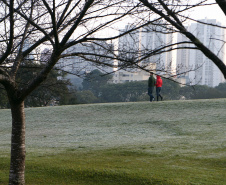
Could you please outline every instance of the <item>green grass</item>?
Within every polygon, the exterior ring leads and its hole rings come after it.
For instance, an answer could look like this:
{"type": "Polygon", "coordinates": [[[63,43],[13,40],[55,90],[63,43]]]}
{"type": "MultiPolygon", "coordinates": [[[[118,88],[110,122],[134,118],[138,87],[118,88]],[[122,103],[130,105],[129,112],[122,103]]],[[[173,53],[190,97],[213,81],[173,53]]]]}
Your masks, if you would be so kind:
{"type": "MultiPolygon", "coordinates": [[[[27,152],[26,165],[26,184],[38,185],[39,184],[59,184],[94,185],[98,184],[102,185],[113,185],[168,184],[172,185],[176,184],[185,185],[189,184],[212,185],[222,185],[226,184],[226,139],[225,135],[226,127],[226,116],[225,111],[226,103],[226,99],[217,99],[214,100],[178,101],[126,103],[99,104],[55,107],[35,108],[26,109],[26,120],[27,124],[26,143],[27,152]]],[[[0,110],[0,184],[7,184],[8,180],[9,166],[10,136],[10,127],[11,123],[9,110],[0,110]]]]}

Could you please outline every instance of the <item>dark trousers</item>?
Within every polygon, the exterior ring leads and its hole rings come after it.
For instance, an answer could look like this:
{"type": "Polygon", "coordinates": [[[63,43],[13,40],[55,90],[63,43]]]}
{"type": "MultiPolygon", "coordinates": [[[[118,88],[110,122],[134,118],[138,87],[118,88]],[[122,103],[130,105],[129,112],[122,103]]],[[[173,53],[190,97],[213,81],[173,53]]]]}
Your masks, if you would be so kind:
{"type": "Polygon", "coordinates": [[[158,101],[160,96],[161,100],[163,99],[162,95],[160,94],[161,90],[161,87],[156,87],[157,101],[158,101]]]}
{"type": "Polygon", "coordinates": [[[150,102],[152,102],[154,98],[153,93],[154,87],[149,87],[148,90],[148,94],[150,97],[150,102]]]}

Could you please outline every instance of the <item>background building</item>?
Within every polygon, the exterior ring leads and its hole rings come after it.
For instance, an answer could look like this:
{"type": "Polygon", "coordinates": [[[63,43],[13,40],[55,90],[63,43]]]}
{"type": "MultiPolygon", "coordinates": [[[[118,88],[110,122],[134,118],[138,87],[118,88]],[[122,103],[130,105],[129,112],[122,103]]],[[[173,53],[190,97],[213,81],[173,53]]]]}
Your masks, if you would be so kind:
{"type": "Polygon", "coordinates": [[[106,56],[112,57],[113,47],[114,46],[105,42],[100,42],[99,44],[95,43],[82,44],[78,44],[73,47],[69,48],[64,54],[66,55],[68,54],[70,55],[58,61],[57,67],[65,71],[76,75],[80,75],[88,73],[96,69],[98,69],[103,72],[105,73],[109,73],[113,72],[113,60],[110,58],[106,58],[106,56]],[[74,53],[74,57],[69,54],[74,53]],[[106,65],[102,64],[104,63],[108,65],[106,65]],[[80,57],[83,56],[85,57],[80,57]]]}
{"type": "MultiPolygon", "coordinates": [[[[96,69],[100,70],[103,73],[112,73],[113,71],[113,66],[114,62],[111,58],[113,50],[113,45],[102,41],[103,42],[92,44],[94,43],[82,44],[78,44],[70,48],[63,53],[63,54],[67,55],[68,53],[68,56],[63,58],[59,60],[56,66],[56,68],[67,73],[67,74],[65,78],[69,78],[73,85],[77,87],[81,87],[82,82],[85,75],[96,69]],[[105,56],[110,56],[107,60],[105,56]],[[81,57],[80,55],[86,56],[84,57],[86,58],[81,57]],[[103,63],[107,64],[108,65],[103,65],[103,63]],[[72,52],[74,56],[71,56],[72,52]]],[[[44,49],[42,53],[41,60],[41,62],[45,62],[48,61],[49,57],[50,57],[48,49],[44,49]]]]}
{"type": "MultiPolygon", "coordinates": [[[[192,44],[184,43],[177,46],[185,48],[183,49],[173,50],[173,47],[164,48],[163,46],[178,42],[189,41],[186,37],[181,34],[165,34],[164,29],[157,26],[150,25],[134,31],[119,38],[117,49],[118,53],[114,53],[123,60],[134,62],[139,61],[139,65],[143,66],[147,69],[154,71],[158,74],[174,77],[174,79],[183,84],[196,85],[206,85],[211,87],[215,87],[220,83],[225,81],[223,75],[214,63],[206,57],[201,51],[193,49],[185,49],[188,47],[195,47],[192,44]],[[144,57],[150,54],[150,57],[144,57]]],[[[121,66],[122,63],[111,60],[100,56],[109,56],[113,55],[114,46],[105,42],[102,42],[98,44],[77,45],[71,48],[68,52],[87,53],[91,52],[97,54],[97,56],[86,55],[87,58],[105,63],[110,65],[106,67],[97,63],[90,62],[81,57],[75,56],[68,57],[60,60],[57,66],[59,68],[70,73],[82,76],[96,69],[97,69],[104,73],[113,73],[113,83],[121,83],[125,82],[147,80],[149,76],[149,73],[132,66],[121,66]],[[116,64],[118,67],[114,69],[113,64],[116,64]]],[[[217,25],[221,24],[214,19],[204,19],[199,21],[207,24],[193,23],[187,26],[187,29],[196,36],[206,46],[224,61],[225,53],[224,41],[225,33],[223,28],[212,26],[209,24],[217,25]]],[[[124,29],[120,31],[123,33],[131,29],[132,25],[126,25],[124,29]]],[[[42,58],[48,58],[48,50],[44,50],[42,58]]],[[[70,78],[75,78],[71,74],[70,78]]]]}
{"type": "MultiPolygon", "coordinates": [[[[176,74],[175,67],[175,61],[172,56],[172,52],[161,52],[165,50],[165,45],[171,45],[173,41],[173,34],[163,34],[165,28],[160,28],[151,24],[150,26],[146,26],[129,34],[123,36],[119,38],[118,49],[119,53],[119,57],[125,60],[134,62],[140,60],[139,65],[141,66],[145,66],[145,69],[151,70],[159,74],[166,75],[166,72],[170,74],[176,74]],[[149,55],[149,57],[145,56],[149,55]]],[[[118,62],[119,66],[118,71],[114,73],[114,78],[113,83],[119,83],[131,81],[136,81],[147,80],[149,77],[149,73],[144,71],[140,69],[134,68],[134,69],[130,67],[126,69],[120,70],[120,62],[118,62]]],[[[131,25],[125,25],[125,29],[121,30],[122,33],[131,29],[131,25]]]]}
{"type": "MultiPolygon", "coordinates": [[[[184,47],[185,49],[173,50],[170,52],[166,52],[160,53],[164,50],[160,49],[164,46],[177,42],[189,41],[186,37],[181,34],[164,34],[164,28],[157,26],[149,25],[129,35],[126,35],[119,39],[119,50],[125,52],[130,53],[131,59],[142,59],[142,57],[160,50],[159,54],[150,56],[141,62],[145,64],[156,64],[156,73],[167,76],[175,76],[178,81],[192,85],[206,85],[212,87],[214,87],[225,81],[224,77],[216,65],[201,52],[201,51],[193,49],[186,49],[188,47],[194,47],[194,45],[186,43],[178,45],[180,47],[184,47]],[[123,49],[121,49],[123,45],[123,49]]],[[[225,32],[223,28],[210,25],[221,25],[216,19],[203,19],[199,22],[203,22],[206,24],[197,23],[193,23],[187,26],[187,29],[192,33],[206,46],[213,52],[218,55],[220,59],[224,61],[225,55],[225,51],[224,42],[225,32]]],[[[120,76],[130,78],[125,81],[134,81],[134,75],[130,74],[130,75],[125,71],[121,71],[120,74],[116,74],[118,78],[120,76]]],[[[141,75],[138,79],[146,79],[146,74],[138,71],[135,71],[137,76],[141,75]]],[[[127,25],[124,31],[130,27],[127,25]]],[[[171,50],[169,46],[166,50],[171,50]]],[[[118,80],[119,82],[124,80],[118,80]]]]}
{"type": "Polygon", "coordinates": [[[157,26],[151,25],[143,27],[140,31],[141,32],[140,41],[140,52],[142,56],[147,56],[145,55],[150,54],[152,55],[148,58],[142,61],[142,62],[147,63],[155,63],[156,65],[156,72],[164,74],[167,70],[168,73],[173,73],[173,63],[172,52],[161,52],[167,50],[164,46],[169,45],[171,45],[173,41],[173,35],[171,34],[163,34],[164,30],[164,28],[157,26]]]}
{"type": "MultiPolygon", "coordinates": [[[[178,68],[177,70],[177,74],[183,74],[179,76],[186,78],[188,84],[193,85],[206,85],[211,87],[215,87],[220,83],[224,81],[223,75],[214,63],[204,55],[201,51],[198,50],[188,49],[177,50],[177,64],[178,68]],[[195,69],[192,71],[189,70],[195,69]]],[[[207,25],[209,24],[218,25],[222,25],[214,19],[204,19],[199,21],[207,24],[196,23],[192,23],[188,28],[189,31],[199,38],[199,40],[213,52],[218,55],[220,59],[224,61],[225,51],[224,43],[221,41],[224,41],[225,33],[223,28],[207,25]]],[[[183,36],[178,35],[178,41],[185,41],[188,39],[183,36]]],[[[185,48],[187,46],[194,47],[194,45],[184,44],[185,48]]]]}

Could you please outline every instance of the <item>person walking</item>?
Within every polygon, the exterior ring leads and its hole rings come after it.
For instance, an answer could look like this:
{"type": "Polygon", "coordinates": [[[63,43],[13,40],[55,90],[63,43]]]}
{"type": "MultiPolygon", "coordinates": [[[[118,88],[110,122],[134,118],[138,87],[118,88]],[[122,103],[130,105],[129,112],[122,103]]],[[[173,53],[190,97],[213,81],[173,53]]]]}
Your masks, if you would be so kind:
{"type": "Polygon", "coordinates": [[[150,76],[148,80],[148,94],[150,97],[150,101],[151,103],[154,99],[153,92],[156,82],[156,79],[154,77],[152,72],[151,71],[150,76]]]}
{"type": "Polygon", "coordinates": [[[163,98],[161,94],[160,94],[162,87],[163,82],[162,81],[161,77],[158,75],[157,74],[157,78],[155,86],[156,86],[156,90],[157,100],[158,101],[160,96],[161,100],[163,100],[163,98]]]}

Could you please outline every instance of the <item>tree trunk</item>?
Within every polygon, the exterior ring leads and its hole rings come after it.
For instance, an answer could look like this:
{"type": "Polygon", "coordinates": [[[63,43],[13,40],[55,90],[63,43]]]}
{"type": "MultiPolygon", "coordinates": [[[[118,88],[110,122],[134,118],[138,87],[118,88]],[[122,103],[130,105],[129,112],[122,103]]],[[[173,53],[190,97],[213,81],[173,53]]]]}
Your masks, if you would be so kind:
{"type": "Polygon", "coordinates": [[[222,10],[226,16],[226,0],[216,0],[216,2],[222,10]]]}
{"type": "Polygon", "coordinates": [[[9,181],[9,185],[24,185],[25,183],[25,133],[25,120],[24,105],[24,101],[20,103],[17,103],[11,102],[12,125],[11,148],[11,157],[10,168],[9,181]]]}

